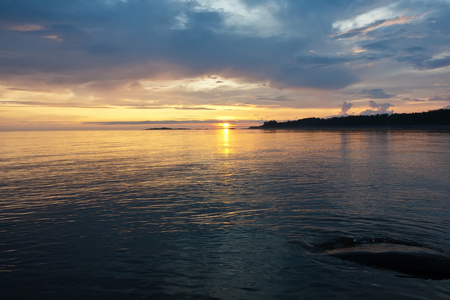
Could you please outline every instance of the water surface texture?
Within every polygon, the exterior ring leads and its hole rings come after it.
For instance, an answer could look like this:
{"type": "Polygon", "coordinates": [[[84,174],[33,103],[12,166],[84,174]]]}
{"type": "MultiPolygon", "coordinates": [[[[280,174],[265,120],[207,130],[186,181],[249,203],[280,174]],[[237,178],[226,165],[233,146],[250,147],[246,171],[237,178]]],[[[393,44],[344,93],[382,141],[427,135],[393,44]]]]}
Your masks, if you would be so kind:
{"type": "Polygon", "coordinates": [[[339,258],[339,251],[371,247],[377,251],[416,251],[450,257],[450,132],[425,131],[309,131],[195,130],[191,131],[116,131],[0,132],[0,299],[450,299],[450,279],[435,280],[413,276],[395,270],[339,258]]]}

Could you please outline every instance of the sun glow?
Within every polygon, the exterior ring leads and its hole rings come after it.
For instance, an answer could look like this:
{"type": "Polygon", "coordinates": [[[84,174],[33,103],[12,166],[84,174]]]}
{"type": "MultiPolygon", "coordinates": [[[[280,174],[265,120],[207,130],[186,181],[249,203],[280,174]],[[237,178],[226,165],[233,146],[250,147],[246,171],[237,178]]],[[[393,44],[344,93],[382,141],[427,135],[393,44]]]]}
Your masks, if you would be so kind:
{"type": "Polygon", "coordinates": [[[222,123],[221,125],[224,129],[228,129],[230,125],[229,123],[222,123]]]}

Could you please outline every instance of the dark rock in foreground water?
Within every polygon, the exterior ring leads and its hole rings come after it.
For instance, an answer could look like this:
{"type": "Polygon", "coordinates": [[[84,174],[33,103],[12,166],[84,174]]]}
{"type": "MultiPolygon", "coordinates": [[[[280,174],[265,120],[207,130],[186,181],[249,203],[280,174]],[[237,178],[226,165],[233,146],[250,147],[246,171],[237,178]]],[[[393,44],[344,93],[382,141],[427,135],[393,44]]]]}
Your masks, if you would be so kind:
{"type": "Polygon", "coordinates": [[[389,251],[390,245],[373,245],[365,247],[360,247],[349,249],[342,249],[330,251],[327,254],[341,259],[375,267],[380,268],[393,270],[414,277],[439,280],[446,279],[450,279],[450,258],[442,255],[437,252],[422,248],[416,247],[396,247],[389,251]]]}
{"type": "Polygon", "coordinates": [[[347,261],[383,269],[392,270],[416,278],[440,280],[446,279],[450,279],[450,258],[435,250],[430,249],[412,241],[405,241],[388,238],[358,238],[339,237],[317,245],[310,245],[302,241],[292,241],[292,243],[300,245],[312,254],[332,256],[347,261]]]}

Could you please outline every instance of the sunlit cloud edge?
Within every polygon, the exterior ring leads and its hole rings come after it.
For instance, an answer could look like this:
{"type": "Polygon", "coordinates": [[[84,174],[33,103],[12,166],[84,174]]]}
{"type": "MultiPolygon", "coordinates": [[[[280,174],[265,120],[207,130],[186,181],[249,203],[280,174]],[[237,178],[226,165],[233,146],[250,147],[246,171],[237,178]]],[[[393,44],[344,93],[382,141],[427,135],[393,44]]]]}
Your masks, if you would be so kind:
{"type": "MultiPolygon", "coordinates": [[[[91,125],[143,125],[166,124],[201,124],[220,123],[225,120],[219,119],[211,119],[209,120],[173,120],[151,121],[113,121],[91,122],[85,122],[82,124],[91,125]]],[[[226,122],[239,123],[261,123],[261,120],[228,120],[227,118],[226,122]]]]}

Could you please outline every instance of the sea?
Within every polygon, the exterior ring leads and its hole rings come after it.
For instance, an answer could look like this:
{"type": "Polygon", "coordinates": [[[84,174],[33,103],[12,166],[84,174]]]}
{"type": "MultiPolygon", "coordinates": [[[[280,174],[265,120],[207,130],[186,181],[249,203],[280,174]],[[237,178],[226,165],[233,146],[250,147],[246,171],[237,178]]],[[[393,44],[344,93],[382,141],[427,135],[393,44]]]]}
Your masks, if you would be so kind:
{"type": "MultiPolygon", "coordinates": [[[[416,251],[450,258],[450,131],[414,130],[306,130],[288,131],[221,129],[215,130],[33,131],[0,132],[0,299],[319,299],[450,299],[450,280],[423,277],[394,268],[342,259],[330,254],[374,247],[379,252],[407,253],[416,251]]],[[[418,265],[414,258],[405,257],[407,266],[418,265]]]]}

